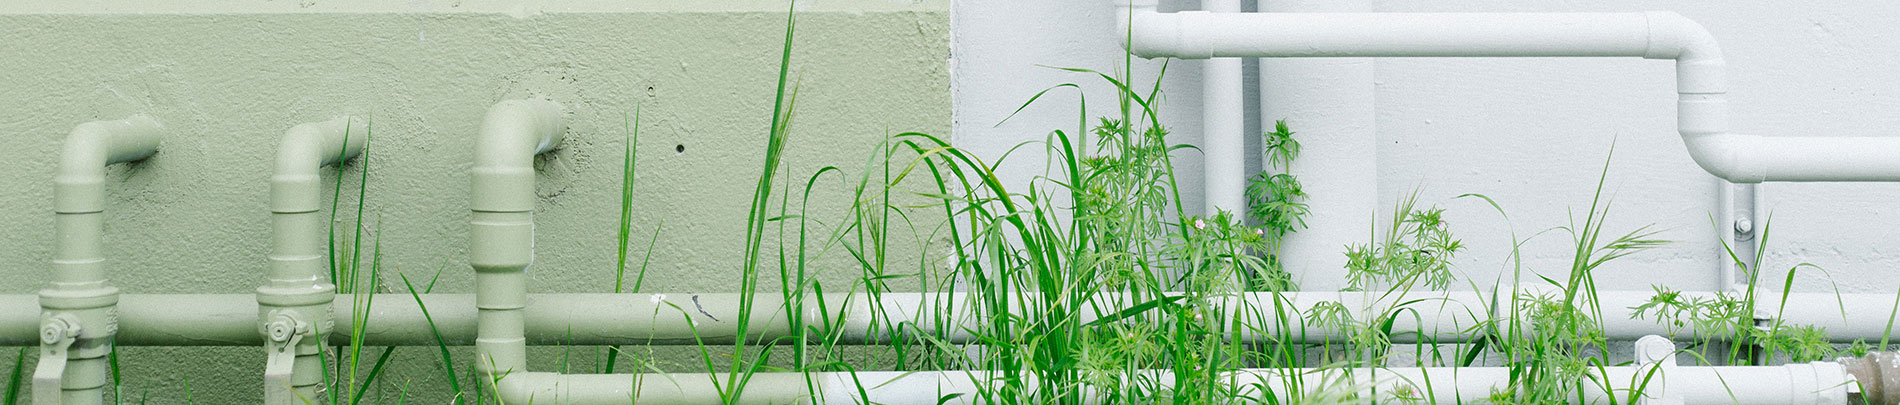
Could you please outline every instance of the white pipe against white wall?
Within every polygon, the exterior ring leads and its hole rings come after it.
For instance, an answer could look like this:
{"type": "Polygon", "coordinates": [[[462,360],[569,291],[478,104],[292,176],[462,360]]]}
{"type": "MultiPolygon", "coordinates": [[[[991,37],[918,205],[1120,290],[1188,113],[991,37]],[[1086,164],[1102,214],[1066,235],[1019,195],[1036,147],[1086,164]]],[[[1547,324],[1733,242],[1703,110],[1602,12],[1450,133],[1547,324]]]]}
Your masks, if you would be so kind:
{"type": "MultiPolygon", "coordinates": [[[[1204,215],[1211,217],[1224,210],[1237,218],[1245,218],[1247,203],[1244,191],[1245,168],[1244,125],[1244,92],[1242,86],[1242,60],[1238,58],[1212,58],[1202,62],[1203,126],[1201,148],[1203,159],[1204,215]],[[1226,179],[1244,179],[1238,182],[1226,179]]],[[[1240,0],[1203,0],[1203,7],[1210,12],[1237,13],[1241,11],[1240,0]]]]}
{"type": "Polygon", "coordinates": [[[138,115],[121,120],[89,122],[75,127],[63,143],[55,179],[55,244],[52,263],[52,284],[37,295],[43,314],[35,329],[40,335],[41,359],[33,375],[33,401],[37,404],[77,403],[97,403],[102,400],[107,368],[106,355],[110,352],[116,327],[113,311],[119,297],[119,290],[109,285],[102,232],[105,206],[105,167],[112,164],[142,160],[156,153],[163,127],[150,116],[138,115]]]}
{"type": "MultiPolygon", "coordinates": [[[[1852,380],[1842,365],[1828,361],[1777,366],[1736,367],[1612,366],[1590,371],[1597,378],[1581,382],[1582,403],[1640,403],[1631,399],[1686,404],[1846,404],[1852,380]]],[[[1463,368],[1251,369],[1229,372],[1224,377],[1238,388],[1242,398],[1264,398],[1270,392],[1282,403],[1297,403],[1294,392],[1305,395],[1330,390],[1336,397],[1355,392],[1361,402],[1373,399],[1397,403],[1466,403],[1509,390],[1512,377],[1507,367],[1469,367],[1463,368]],[[1288,389],[1288,383],[1298,381],[1300,388],[1288,389]]],[[[983,404],[996,400],[981,393],[995,391],[1000,375],[989,372],[960,371],[811,372],[810,381],[801,373],[765,373],[752,375],[736,403],[778,404],[801,403],[838,404],[861,403],[900,404],[983,404]]],[[[502,391],[510,393],[501,399],[506,403],[609,404],[697,404],[721,402],[718,388],[731,386],[726,375],[695,373],[669,374],[563,375],[552,373],[527,373],[502,391]]],[[[1174,381],[1171,373],[1150,370],[1131,377],[1165,389],[1174,381]]]]}
{"type": "Polygon", "coordinates": [[[299,398],[317,398],[322,376],[320,353],[324,340],[313,336],[333,329],[335,285],[330,282],[324,252],[329,224],[320,212],[322,189],[318,169],[322,166],[339,164],[360,154],[366,146],[367,122],[349,117],[340,117],[328,121],[298,125],[287,131],[280,141],[270,185],[270,205],[272,225],[272,244],[265,284],[256,291],[258,330],[269,339],[265,346],[270,355],[266,368],[265,392],[267,404],[293,404],[302,402],[299,398]]]}
{"type": "Polygon", "coordinates": [[[1126,45],[1131,52],[1144,57],[1630,57],[1677,61],[1678,129],[1693,159],[1709,173],[1740,184],[1770,181],[1900,181],[1900,137],[1767,137],[1729,133],[1725,64],[1719,46],[1703,27],[1672,12],[1622,13],[1262,13],[1228,14],[1155,12],[1153,0],[1116,0],[1124,23],[1134,27],[1126,45]]]}

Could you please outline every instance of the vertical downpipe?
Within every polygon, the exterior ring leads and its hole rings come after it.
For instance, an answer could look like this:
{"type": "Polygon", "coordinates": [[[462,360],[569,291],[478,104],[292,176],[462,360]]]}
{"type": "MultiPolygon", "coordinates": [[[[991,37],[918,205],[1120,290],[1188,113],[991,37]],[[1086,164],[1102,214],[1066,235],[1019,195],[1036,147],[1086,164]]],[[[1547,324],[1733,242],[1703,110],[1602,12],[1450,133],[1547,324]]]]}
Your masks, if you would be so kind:
{"type": "Polygon", "coordinates": [[[110,164],[141,160],[156,153],[163,127],[149,116],[140,115],[120,120],[90,122],[76,126],[64,143],[55,180],[55,248],[52,264],[52,285],[40,291],[41,319],[41,359],[33,377],[34,404],[97,404],[102,403],[108,368],[107,359],[116,330],[116,306],[120,290],[107,284],[108,275],[103,252],[103,214],[105,205],[104,168],[110,164]]]}
{"type": "MultiPolygon", "coordinates": [[[[1304,223],[1308,226],[1287,235],[1279,258],[1305,290],[1334,290],[1344,286],[1336,272],[1344,268],[1344,259],[1338,252],[1340,247],[1362,241],[1374,214],[1379,212],[1378,151],[1373,58],[1261,58],[1260,63],[1260,110],[1263,130],[1270,130],[1274,121],[1286,118],[1302,147],[1300,156],[1292,165],[1291,172],[1301,180],[1311,211],[1304,223]]],[[[1371,12],[1368,0],[1287,1],[1260,1],[1259,12],[1371,12]]]]}
{"type": "Polygon", "coordinates": [[[497,103],[487,113],[476,142],[472,176],[470,264],[476,273],[477,330],[475,367],[489,380],[482,383],[493,389],[501,389],[503,376],[526,373],[523,309],[526,305],[525,273],[533,259],[533,212],[536,202],[534,156],[554,149],[563,139],[565,121],[560,104],[543,100],[510,100],[497,103]]]}
{"type": "Polygon", "coordinates": [[[270,404],[299,404],[317,397],[322,378],[320,351],[334,324],[333,304],[336,288],[326,271],[324,239],[328,225],[321,211],[320,166],[338,165],[360,154],[366,146],[368,131],[366,121],[340,116],[325,122],[301,124],[288,130],[280,142],[270,186],[270,205],[273,234],[266,285],[257,289],[259,330],[264,336],[268,353],[265,386],[266,402],[270,404]]]}
{"type": "MultiPolygon", "coordinates": [[[[1247,181],[1245,170],[1245,129],[1244,94],[1241,58],[1222,57],[1207,59],[1201,62],[1203,67],[1203,127],[1202,144],[1204,171],[1203,180],[1205,199],[1204,216],[1211,217],[1224,211],[1238,219],[1246,217],[1247,202],[1244,192],[1247,181]]],[[[1240,0],[1203,0],[1203,8],[1207,13],[1237,13],[1242,11],[1240,0]]]]}

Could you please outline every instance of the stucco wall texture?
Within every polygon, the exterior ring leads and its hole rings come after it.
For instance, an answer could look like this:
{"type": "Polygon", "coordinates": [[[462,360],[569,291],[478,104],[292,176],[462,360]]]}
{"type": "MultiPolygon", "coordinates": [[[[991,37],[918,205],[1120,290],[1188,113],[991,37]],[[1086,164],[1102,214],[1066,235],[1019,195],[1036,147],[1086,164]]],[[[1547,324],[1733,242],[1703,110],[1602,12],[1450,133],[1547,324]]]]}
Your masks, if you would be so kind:
{"type": "MultiPolygon", "coordinates": [[[[1361,212],[1360,231],[1366,235],[1375,216],[1387,217],[1393,204],[1417,189],[1421,204],[1444,207],[1453,232],[1468,244],[1456,268],[1481,289],[1510,279],[1511,235],[1530,239],[1522,248],[1525,270],[1552,273],[1568,270],[1570,238],[1561,231],[1531,235],[1582,220],[1601,168],[1615,146],[1604,195],[1615,202],[1606,230],[1631,230],[1649,223],[1673,244],[1610,263],[1597,272],[1600,289],[1643,290],[1662,284],[1681,291],[1716,288],[1719,245],[1710,216],[1717,211],[1717,180],[1692,163],[1676,131],[1672,64],[1633,58],[1377,58],[1371,83],[1376,115],[1360,124],[1377,128],[1377,151],[1362,158],[1376,159],[1377,175],[1354,191],[1384,207],[1377,212],[1361,212]],[[1479,199],[1453,197],[1469,193],[1488,194],[1508,212],[1508,220],[1479,199]]],[[[1893,136],[1900,117],[1900,81],[1890,79],[1900,68],[1899,3],[1880,1],[1761,3],[1693,1],[1312,0],[1246,0],[1245,9],[1323,9],[1353,2],[1370,12],[1592,12],[1673,11],[1704,25],[1721,44],[1727,60],[1734,131],[1771,136],[1893,136]]],[[[1000,126],[996,124],[1029,97],[1057,82],[1081,83],[1092,111],[1111,112],[1115,102],[1110,85],[1083,75],[1032,67],[1032,63],[1109,70],[1123,63],[1110,2],[1101,0],[965,0],[954,3],[956,142],[997,157],[1015,143],[1043,140],[1049,130],[1074,127],[1076,92],[1064,88],[1000,126]]],[[[1776,289],[1787,269],[1804,261],[1827,269],[1796,272],[1796,290],[1890,293],[1900,284],[1900,247],[1893,242],[1900,185],[1859,183],[1772,183],[1760,186],[1773,221],[1763,266],[1776,289]]],[[[1199,61],[1171,61],[1162,84],[1161,117],[1180,143],[1200,144],[1201,79],[1199,61]]],[[[1304,286],[1321,290],[1344,285],[1343,248],[1327,255],[1333,265],[1293,269],[1304,286]]],[[[1190,216],[1199,213],[1200,153],[1185,150],[1175,155],[1190,216]]],[[[1246,63],[1248,111],[1258,111],[1258,82],[1312,80],[1300,77],[1258,77],[1257,65],[1282,61],[1249,59],[1246,63]]],[[[1162,61],[1135,59],[1136,83],[1152,83],[1162,61]]],[[[1307,131],[1295,136],[1313,149],[1335,134],[1307,131]]],[[[1198,1],[1161,1],[1161,11],[1201,9],[1198,1]]],[[[1248,145],[1257,150],[1262,121],[1250,117],[1248,145]]],[[[1302,104],[1284,109],[1325,110],[1327,105],[1302,104]]],[[[1301,132],[1301,115],[1281,117],[1301,132]]],[[[1034,174],[1004,170],[1020,183],[1034,174]]],[[[1039,157],[1015,157],[1032,169],[1039,157]]]]}
{"type": "MultiPolygon", "coordinates": [[[[343,168],[344,188],[355,189],[364,164],[370,167],[366,214],[381,225],[384,268],[424,281],[443,268],[436,292],[471,292],[473,277],[466,264],[470,144],[486,109],[500,99],[535,96],[557,100],[572,113],[565,145],[540,161],[537,256],[529,287],[536,292],[612,291],[625,119],[638,107],[641,117],[633,228],[636,256],[663,221],[644,287],[649,292],[723,292],[736,290],[749,200],[759,172],[773,101],[785,16],[783,2],[561,2],[530,8],[499,2],[203,2],[168,4],[23,2],[0,6],[0,144],[0,252],[0,294],[30,294],[45,284],[52,245],[52,176],[60,141],[76,123],[148,112],[168,129],[156,157],[109,171],[106,236],[112,283],[127,293],[250,293],[261,282],[269,241],[267,182],[278,138],[291,126],[347,114],[372,118],[373,136],[367,159],[343,168]]],[[[881,139],[904,130],[946,135],[949,128],[948,3],[869,1],[810,2],[799,14],[792,77],[800,87],[784,177],[802,182],[821,166],[842,166],[854,179],[881,139]]],[[[262,353],[258,348],[133,348],[122,349],[127,400],[183,404],[188,391],[197,403],[255,403],[261,399],[262,353]]],[[[411,402],[438,403],[448,396],[432,349],[399,349],[390,372],[369,400],[391,402],[405,390],[411,402]]],[[[832,181],[812,204],[833,210],[849,202],[848,190],[832,181]]],[[[554,369],[560,348],[531,350],[539,369],[554,369]]],[[[857,270],[825,273],[830,285],[847,286],[857,270]]],[[[575,370],[590,369],[595,350],[574,351],[575,370]]],[[[394,273],[380,281],[403,291],[394,273]]],[[[0,368],[13,367],[9,349],[0,368]]]]}

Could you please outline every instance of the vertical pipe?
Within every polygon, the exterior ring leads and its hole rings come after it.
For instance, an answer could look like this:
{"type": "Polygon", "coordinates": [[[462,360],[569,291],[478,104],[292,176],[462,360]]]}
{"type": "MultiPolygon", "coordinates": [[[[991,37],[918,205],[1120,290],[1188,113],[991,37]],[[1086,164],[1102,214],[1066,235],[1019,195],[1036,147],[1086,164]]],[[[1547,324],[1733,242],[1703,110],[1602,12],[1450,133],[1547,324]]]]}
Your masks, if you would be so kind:
{"type": "MultiPolygon", "coordinates": [[[[1203,215],[1211,217],[1223,211],[1243,219],[1248,205],[1244,192],[1246,183],[1244,141],[1244,90],[1242,86],[1242,60],[1238,58],[1212,58],[1201,62],[1203,71],[1203,124],[1202,144],[1204,171],[1203,179],[1205,198],[1203,215]]],[[[1237,13],[1241,11],[1240,0],[1204,0],[1203,7],[1207,12],[1222,13],[1237,13]]]]}
{"type": "MultiPolygon", "coordinates": [[[[106,384],[106,360],[116,328],[114,308],[120,292],[107,284],[102,231],[105,202],[105,165],[144,159],[156,153],[163,127],[149,116],[139,115],[120,120],[89,122],[76,127],[64,142],[55,180],[55,247],[52,264],[52,285],[39,292],[44,336],[41,354],[56,354],[67,359],[65,364],[41,366],[34,375],[36,390],[56,386],[60,389],[59,403],[99,403],[103,398],[103,388],[106,384]]],[[[54,398],[51,394],[35,392],[36,403],[48,402],[54,398]]]]}
{"type": "Polygon", "coordinates": [[[476,273],[477,309],[476,368],[490,377],[526,372],[523,310],[526,305],[525,272],[533,260],[533,210],[536,202],[534,156],[551,150],[561,142],[566,127],[560,104],[543,100],[508,100],[497,103],[488,111],[476,140],[472,178],[470,263],[476,273]]]}
{"type": "MultiPolygon", "coordinates": [[[[1376,60],[1371,58],[1264,58],[1259,61],[1261,127],[1269,129],[1275,120],[1287,119],[1301,145],[1300,156],[1288,171],[1300,179],[1311,211],[1304,221],[1307,226],[1287,235],[1278,257],[1305,290],[1333,290],[1343,286],[1333,272],[1343,268],[1344,262],[1338,251],[1340,246],[1361,242],[1379,206],[1377,130],[1374,81],[1376,60]]],[[[1371,10],[1368,0],[1341,0],[1333,1],[1261,1],[1261,12],[1361,12],[1371,10]]]]}
{"type": "Polygon", "coordinates": [[[328,274],[323,236],[329,226],[321,212],[320,166],[337,165],[360,154],[366,146],[368,131],[365,121],[347,117],[340,117],[328,121],[298,125],[287,131],[280,141],[270,185],[270,205],[273,233],[265,285],[257,289],[259,332],[264,334],[270,350],[294,340],[294,363],[289,367],[288,384],[267,380],[265,389],[267,402],[278,404],[296,403],[299,398],[316,398],[322,378],[319,351],[334,322],[333,302],[336,288],[328,274]],[[301,335],[298,339],[289,339],[289,333],[301,335]],[[288,329],[273,332],[272,327],[288,329]]]}

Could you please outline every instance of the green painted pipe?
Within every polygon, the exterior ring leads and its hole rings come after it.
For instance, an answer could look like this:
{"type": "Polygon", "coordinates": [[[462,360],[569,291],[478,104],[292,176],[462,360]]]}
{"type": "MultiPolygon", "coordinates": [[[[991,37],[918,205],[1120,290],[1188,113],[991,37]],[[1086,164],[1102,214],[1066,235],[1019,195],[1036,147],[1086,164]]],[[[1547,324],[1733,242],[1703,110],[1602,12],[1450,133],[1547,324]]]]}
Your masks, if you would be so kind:
{"type": "Polygon", "coordinates": [[[156,153],[163,127],[150,116],[138,115],[121,120],[88,122],[75,127],[63,144],[55,180],[55,245],[52,264],[52,284],[39,292],[39,303],[44,314],[38,328],[42,359],[66,358],[64,362],[42,360],[34,375],[34,403],[96,404],[102,401],[106,375],[106,356],[110,351],[116,327],[113,310],[120,292],[108,284],[102,233],[105,203],[105,167],[112,164],[142,160],[156,153]]]}
{"type": "MultiPolygon", "coordinates": [[[[529,294],[524,312],[527,345],[695,344],[694,328],[699,339],[709,344],[732,343],[737,333],[738,294],[636,294],[580,293],[572,294],[529,294]]],[[[118,346],[253,346],[265,343],[258,331],[259,307],[251,294],[125,294],[120,297],[118,346]]],[[[429,325],[432,320],[448,345],[472,345],[476,340],[477,308],[474,294],[420,294],[429,315],[426,319],[414,298],[407,294],[376,294],[363,344],[371,346],[433,346],[437,344],[429,325]]],[[[0,346],[38,345],[36,302],[31,295],[0,295],[0,346]]],[[[773,339],[790,335],[781,311],[754,310],[749,330],[754,339],[773,339]]],[[[325,340],[334,345],[347,344],[353,327],[346,321],[325,332],[325,340]]],[[[758,308],[780,308],[779,297],[760,297],[756,304],[758,308]]],[[[847,317],[848,324],[870,324],[863,310],[847,317]]],[[[351,309],[347,299],[330,304],[337,313],[348,313],[351,309]]],[[[827,299],[843,302],[842,295],[827,299]]]]}
{"type": "Polygon", "coordinates": [[[366,121],[349,117],[339,117],[328,121],[298,125],[289,129],[281,139],[270,184],[270,207],[273,230],[265,285],[256,290],[256,329],[252,331],[271,340],[264,345],[273,355],[267,365],[265,388],[267,403],[288,405],[302,402],[299,398],[316,398],[322,381],[320,352],[323,340],[309,337],[333,329],[335,286],[330,280],[324,255],[328,223],[321,211],[320,167],[339,164],[360,154],[366,146],[368,131],[366,121]]]}
{"type": "Polygon", "coordinates": [[[526,371],[523,309],[527,306],[525,272],[532,262],[533,244],[533,211],[536,202],[534,156],[551,150],[562,141],[565,130],[565,118],[560,104],[545,100],[508,100],[497,103],[487,112],[476,141],[472,176],[470,265],[476,271],[477,309],[476,367],[491,376],[526,371]]]}

